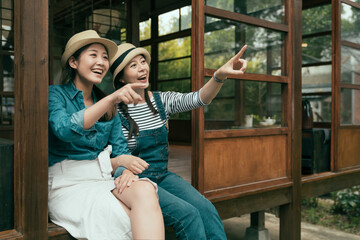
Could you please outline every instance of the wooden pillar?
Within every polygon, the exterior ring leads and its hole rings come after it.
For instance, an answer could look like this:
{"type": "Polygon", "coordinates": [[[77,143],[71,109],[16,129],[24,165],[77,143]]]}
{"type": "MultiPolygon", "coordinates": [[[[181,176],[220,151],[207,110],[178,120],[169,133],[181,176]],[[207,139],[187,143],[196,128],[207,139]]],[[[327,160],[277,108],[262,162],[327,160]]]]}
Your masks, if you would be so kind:
{"type": "Polygon", "coordinates": [[[127,36],[127,42],[129,42],[133,44],[138,47],[139,45],[139,0],[131,0],[133,1],[129,1],[128,6],[129,9],[127,15],[128,22],[129,22],[128,26],[129,26],[127,30],[129,34],[127,36]]]}
{"type": "MultiPolygon", "coordinates": [[[[192,18],[191,41],[191,68],[191,90],[194,91],[199,89],[203,86],[204,80],[204,22],[205,24],[204,8],[205,4],[204,0],[199,0],[197,1],[192,1],[192,18]]],[[[200,191],[198,192],[204,193],[204,119],[203,108],[199,108],[192,111],[191,121],[192,135],[192,185],[200,191]]]]}
{"type": "Polygon", "coordinates": [[[265,227],[265,211],[258,211],[260,212],[255,212],[251,213],[250,217],[251,221],[251,226],[246,229],[245,238],[245,239],[250,240],[271,240],[269,231],[265,227]]]}
{"type": "Polygon", "coordinates": [[[301,102],[302,98],[301,91],[302,85],[301,81],[302,71],[302,51],[301,47],[302,35],[302,0],[286,0],[286,11],[288,15],[287,18],[289,22],[289,33],[286,39],[288,52],[287,56],[292,56],[292,58],[287,60],[287,73],[290,79],[289,88],[289,100],[291,103],[288,109],[288,113],[289,119],[288,123],[291,130],[290,157],[291,178],[293,183],[291,193],[291,197],[292,201],[288,204],[280,206],[280,240],[301,240],[301,118],[301,102]]]}
{"type": "Polygon", "coordinates": [[[15,213],[15,229],[22,234],[24,239],[47,239],[47,229],[48,217],[47,204],[48,200],[47,196],[48,162],[48,84],[49,80],[48,71],[48,63],[49,59],[48,54],[48,21],[49,23],[48,14],[49,5],[48,0],[14,0],[14,4],[15,40],[14,44],[15,54],[15,79],[14,83],[15,93],[14,144],[14,170],[15,179],[14,184],[15,191],[14,195],[15,213]]]}

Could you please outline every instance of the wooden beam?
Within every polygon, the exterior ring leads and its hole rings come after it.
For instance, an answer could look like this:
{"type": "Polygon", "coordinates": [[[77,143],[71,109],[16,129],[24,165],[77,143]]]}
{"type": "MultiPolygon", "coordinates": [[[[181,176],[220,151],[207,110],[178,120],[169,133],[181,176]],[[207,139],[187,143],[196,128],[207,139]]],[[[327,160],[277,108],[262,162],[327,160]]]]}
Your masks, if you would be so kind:
{"type": "Polygon", "coordinates": [[[48,0],[14,0],[15,41],[14,45],[15,53],[15,111],[14,144],[15,152],[14,156],[15,178],[15,190],[14,194],[15,200],[15,230],[23,234],[24,239],[47,239],[47,233],[48,213],[47,209],[48,151],[48,84],[49,80],[48,67],[48,35],[49,23],[48,12],[49,5],[48,0]]]}
{"type": "Polygon", "coordinates": [[[287,70],[291,83],[288,88],[288,98],[290,102],[288,106],[288,110],[290,134],[291,140],[289,149],[291,175],[293,186],[291,193],[291,203],[280,206],[280,240],[285,240],[289,239],[296,240],[301,240],[301,118],[301,111],[296,111],[301,109],[301,102],[302,98],[301,94],[302,56],[302,50],[301,46],[302,36],[302,0],[286,0],[285,10],[289,25],[289,33],[286,38],[287,58],[287,70]]]}
{"type": "MultiPolygon", "coordinates": [[[[192,18],[191,41],[191,51],[192,55],[191,62],[192,66],[191,75],[192,76],[191,83],[191,90],[196,91],[202,87],[204,80],[204,27],[205,19],[204,7],[205,3],[204,0],[197,1],[192,1],[192,18]]],[[[204,119],[203,108],[199,108],[192,111],[191,121],[192,123],[192,183],[202,194],[204,190],[204,150],[204,119]]]]}

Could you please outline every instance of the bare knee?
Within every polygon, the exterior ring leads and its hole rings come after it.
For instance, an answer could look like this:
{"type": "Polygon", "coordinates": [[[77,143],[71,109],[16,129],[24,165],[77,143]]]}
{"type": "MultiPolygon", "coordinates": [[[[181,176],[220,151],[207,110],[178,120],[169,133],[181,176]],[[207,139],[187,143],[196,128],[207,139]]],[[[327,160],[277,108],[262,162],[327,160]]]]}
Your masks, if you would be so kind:
{"type": "Polygon", "coordinates": [[[131,188],[133,194],[132,195],[132,199],[134,203],[139,202],[143,204],[149,205],[154,204],[158,205],[158,197],[156,191],[156,190],[153,184],[147,181],[137,181],[133,183],[132,182],[131,188]]]}

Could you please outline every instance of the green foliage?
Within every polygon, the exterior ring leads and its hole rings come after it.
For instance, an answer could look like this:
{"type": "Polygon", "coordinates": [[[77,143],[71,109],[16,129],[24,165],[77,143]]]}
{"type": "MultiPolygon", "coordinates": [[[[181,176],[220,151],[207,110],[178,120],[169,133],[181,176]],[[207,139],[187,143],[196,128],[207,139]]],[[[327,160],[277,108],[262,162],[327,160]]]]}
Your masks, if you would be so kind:
{"type": "Polygon", "coordinates": [[[360,217],[345,215],[337,213],[332,210],[333,206],[333,201],[329,199],[317,198],[306,199],[302,200],[302,209],[301,211],[302,221],[311,223],[313,224],[336,229],[342,231],[355,234],[360,235],[360,231],[359,227],[360,221],[360,217]]]}
{"type": "Polygon", "coordinates": [[[349,188],[333,193],[334,204],[332,210],[339,213],[346,214],[351,216],[360,217],[360,186],[356,186],[349,188]]]}
{"type": "Polygon", "coordinates": [[[313,198],[302,199],[302,205],[305,206],[315,208],[318,206],[318,201],[316,197],[311,197],[313,198]]]}

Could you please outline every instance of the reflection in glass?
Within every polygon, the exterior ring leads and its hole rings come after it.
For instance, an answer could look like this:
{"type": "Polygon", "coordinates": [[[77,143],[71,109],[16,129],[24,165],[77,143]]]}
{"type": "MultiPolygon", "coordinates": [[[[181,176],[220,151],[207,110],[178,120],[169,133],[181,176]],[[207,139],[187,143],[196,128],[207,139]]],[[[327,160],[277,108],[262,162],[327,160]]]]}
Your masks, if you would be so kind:
{"type": "Polygon", "coordinates": [[[281,123],[282,110],[281,109],[282,104],[281,93],[281,84],[255,81],[244,81],[228,79],[222,88],[217,97],[213,100],[211,104],[204,107],[205,121],[205,129],[209,130],[214,129],[239,129],[251,127],[251,126],[247,125],[245,119],[251,115],[252,118],[252,127],[256,128],[269,127],[279,127],[281,123]],[[272,124],[266,124],[266,118],[275,119],[272,124]]]}
{"type": "Polygon", "coordinates": [[[351,6],[344,3],[342,3],[341,6],[341,36],[342,40],[344,40],[360,44],[360,9],[351,6]]]}
{"type": "Polygon", "coordinates": [[[165,35],[171,33],[178,32],[179,30],[179,10],[177,9],[172,11],[159,15],[158,19],[159,23],[159,36],[165,35]]]}
{"type": "Polygon", "coordinates": [[[191,41],[190,37],[184,37],[186,38],[181,38],[175,39],[168,41],[159,43],[158,48],[159,48],[158,53],[158,59],[161,60],[171,59],[175,58],[186,57],[186,56],[190,57],[191,55],[191,41]]]}
{"type": "Polygon", "coordinates": [[[164,80],[175,79],[179,78],[190,77],[191,72],[191,60],[190,58],[187,58],[183,59],[173,60],[171,61],[159,62],[158,71],[158,79],[159,81],[164,80]]]}
{"type": "Polygon", "coordinates": [[[345,83],[354,84],[359,84],[360,86],[360,50],[359,50],[344,46],[342,46],[341,49],[341,82],[345,83]]]}
{"type": "Polygon", "coordinates": [[[0,125],[13,125],[14,106],[15,102],[14,101],[14,97],[12,96],[3,96],[1,99],[0,106],[1,104],[1,118],[0,125]]]}
{"type": "Polygon", "coordinates": [[[61,66],[59,63],[64,47],[69,39],[74,33],[90,29],[98,31],[99,35],[112,40],[119,44],[126,41],[127,11],[127,5],[126,1],[118,1],[104,0],[100,2],[92,0],[84,0],[80,1],[69,1],[70,4],[66,4],[62,1],[54,1],[50,4],[52,15],[52,29],[50,37],[51,56],[53,57],[51,67],[50,73],[53,73],[50,80],[50,83],[60,84],[61,66]]]}
{"type": "Polygon", "coordinates": [[[303,96],[303,99],[306,99],[310,101],[311,106],[313,114],[313,121],[316,122],[331,122],[331,95],[321,94],[317,94],[319,95],[303,96]]]}
{"type": "Polygon", "coordinates": [[[332,67],[329,63],[329,65],[313,66],[307,67],[303,67],[302,70],[302,93],[304,94],[315,93],[331,93],[331,79],[332,67]]]}
{"type": "Polygon", "coordinates": [[[340,123],[346,125],[360,125],[360,90],[350,89],[343,89],[345,88],[341,89],[341,93],[340,118],[340,123]]]}
{"type": "Polygon", "coordinates": [[[226,1],[222,0],[205,0],[205,4],[209,6],[229,11],[243,14],[265,20],[278,23],[282,23],[284,14],[284,7],[281,0],[245,0],[241,1],[233,0],[226,1]]]}
{"type": "Polygon", "coordinates": [[[316,33],[328,31],[331,31],[331,19],[332,21],[331,15],[332,11],[331,4],[327,4],[329,5],[322,5],[317,7],[311,8],[306,9],[302,11],[302,27],[303,35],[311,34],[316,33]]]}
{"type": "Polygon", "coordinates": [[[209,17],[207,16],[205,26],[205,41],[204,45],[205,55],[205,68],[216,69],[224,64],[240,50],[243,45],[247,44],[247,49],[244,55],[248,62],[247,72],[272,75],[281,75],[281,69],[282,47],[284,43],[284,34],[282,33],[260,27],[256,27],[232,21],[226,21],[209,17]]]}
{"type": "Polygon", "coordinates": [[[187,6],[180,9],[181,23],[180,29],[183,30],[192,28],[191,27],[191,6],[187,6]]]}
{"type": "Polygon", "coordinates": [[[140,41],[150,39],[151,37],[151,18],[148,19],[148,20],[142,22],[141,21],[139,25],[140,41]]]}
{"type": "Polygon", "coordinates": [[[315,63],[331,61],[331,35],[327,36],[308,38],[303,38],[302,43],[302,60],[303,64],[313,64],[315,63]]]}

